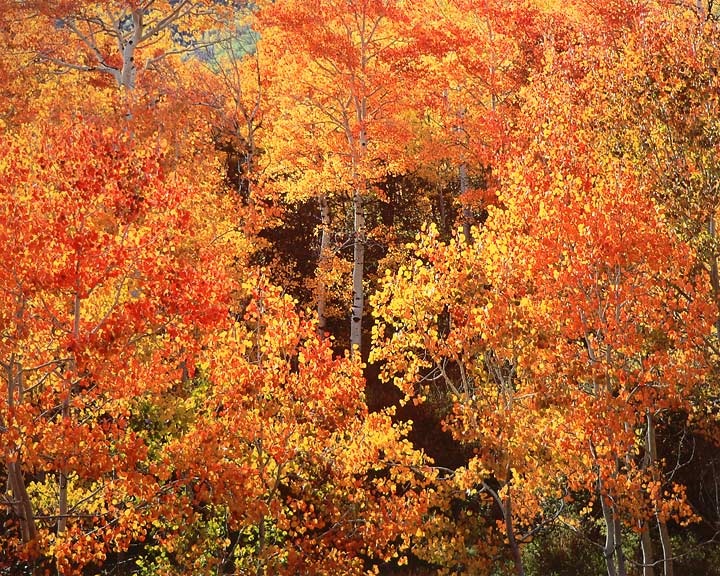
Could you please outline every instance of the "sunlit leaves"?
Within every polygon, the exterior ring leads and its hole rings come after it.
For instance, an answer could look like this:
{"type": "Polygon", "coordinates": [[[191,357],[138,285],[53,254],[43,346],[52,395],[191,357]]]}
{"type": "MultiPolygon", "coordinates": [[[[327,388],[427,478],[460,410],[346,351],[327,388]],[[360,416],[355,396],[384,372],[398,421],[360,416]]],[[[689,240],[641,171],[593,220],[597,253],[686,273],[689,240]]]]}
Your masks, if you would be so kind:
{"type": "MultiPolygon", "coordinates": [[[[232,530],[255,535],[251,547],[233,561],[239,569],[250,564],[272,573],[295,573],[300,570],[360,572],[359,553],[378,560],[393,555],[395,544],[410,523],[417,524],[425,505],[414,469],[423,470],[424,461],[404,437],[406,430],[393,424],[387,414],[368,415],[364,400],[360,363],[347,357],[335,356],[326,338],[318,336],[315,324],[296,311],[294,300],[261,279],[251,287],[252,296],[242,317],[209,337],[205,375],[213,384],[203,390],[195,423],[168,448],[175,476],[186,479],[196,505],[214,505],[227,511],[227,522],[232,530]]],[[[182,531],[165,535],[173,541],[184,536],[182,531]]]]}
{"type": "MultiPolygon", "coordinates": [[[[231,206],[208,222],[198,218],[210,200],[212,186],[194,184],[165,164],[166,148],[147,141],[142,147],[127,134],[95,117],[76,118],[57,125],[27,124],[3,136],[0,236],[3,240],[0,361],[4,373],[1,405],[3,460],[20,465],[36,515],[17,519],[38,534],[27,550],[53,559],[61,572],[70,573],[90,562],[100,563],[107,552],[124,550],[131,541],[144,538],[147,523],[154,517],[145,510],[161,486],[143,440],[129,426],[131,399],[138,394],[157,394],[169,388],[194,366],[193,353],[201,346],[197,328],[226,318],[233,290],[232,267],[242,256],[243,239],[227,218],[231,206]],[[60,481],[59,500],[47,487],[60,481]]],[[[23,482],[15,471],[12,482],[23,482]]],[[[223,200],[212,198],[218,208],[223,200]]]]}

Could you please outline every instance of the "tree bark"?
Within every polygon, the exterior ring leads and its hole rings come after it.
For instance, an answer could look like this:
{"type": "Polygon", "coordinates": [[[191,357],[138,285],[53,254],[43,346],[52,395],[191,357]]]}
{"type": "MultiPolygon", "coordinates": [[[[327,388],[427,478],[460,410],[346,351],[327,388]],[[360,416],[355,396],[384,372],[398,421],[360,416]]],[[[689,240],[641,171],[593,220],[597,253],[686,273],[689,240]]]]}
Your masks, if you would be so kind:
{"type": "MultiPolygon", "coordinates": [[[[468,244],[471,242],[471,229],[473,218],[472,211],[467,204],[463,203],[462,206],[462,215],[463,231],[465,239],[468,244]]],[[[467,172],[467,167],[464,161],[459,166],[459,177],[460,195],[461,197],[469,190],[469,180],[467,172]]]]}
{"type": "Polygon", "coordinates": [[[710,260],[710,279],[713,297],[716,307],[716,315],[715,322],[716,336],[720,337],[720,274],[718,268],[718,262],[716,252],[716,225],[714,216],[711,214],[708,224],[708,233],[712,242],[710,260]]]}
{"type": "Polygon", "coordinates": [[[627,576],[626,572],[624,556],[622,549],[622,537],[620,521],[617,517],[613,504],[609,500],[609,496],[602,493],[603,491],[603,483],[601,479],[598,480],[598,489],[606,532],[606,539],[604,549],[604,554],[608,576],[627,576]]]}
{"type": "MultiPolygon", "coordinates": [[[[643,576],[655,576],[654,563],[654,554],[650,532],[650,524],[647,519],[640,522],[640,543],[642,555],[643,567],[643,576]]],[[[647,470],[651,469],[654,459],[650,446],[651,442],[650,437],[652,422],[652,416],[648,410],[647,415],[646,448],[643,464],[643,468],[647,470]]]]}
{"type": "Polygon", "coordinates": [[[613,516],[611,507],[607,502],[605,497],[601,493],[600,497],[603,516],[606,532],[606,539],[604,547],[604,555],[608,576],[618,576],[615,561],[615,550],[616,546],[613,516]]]}
{"type": "Polygon", "coordinates": [[[627,576],[625,556],[622,546],[622,526],[620,520],[614,512],[614,515],[613,529],[615,533],[614,540],[615,538],[616,547],[615,551],[617,560],[618,576],[627,576]]]}
{"type": "MultiPolygon", "coordinates": [[[[67,466],[63,464],[58,476],[59,498],[59,513],[57,523],[57,533],[61,534],[65,531],[67,526],[68,504],[68,477],[69,471],[67,466]]],[[[71,415],[70,403],[73,390],[73,384],[72,379],[77,377],[76,370],[77,366],[74,356],[70,359],[69,372],[69,377],[67,393],[62,403],[62,416],[63,420],[68,420],[71,415]]],[[[81,306],[81,298],[77,291],[74,296],[73,307],[73,329],[72,333],[74,342],[78,343],[80,332],[81,306]]]]}
{"type": "Polygon", "coordinates": [[[327,302],[327,287],[326,278],[330,255],[330,214],[329,205],[325,194],[321,194],[318,198],[320,208],[321,224],[321,232],[319,258],[318,257],[317,287],[316,291],[317,301],[318,331],[321,336],[325,333],[327,324],[326,312],[327,302]]]}
{"type": "Polygon", "coordinates": [[[512,519],[512,502],[510,492],[510,487],[508,484],[507,489],[507,494],[503,502],[503,512],[508,540],[511,550],[517,576],[525,576],[525,573],[520,550],[518,543],[515,537],[512,519]]]}
{"type": "Polygon", "coordinates": [[[37,529],[35,521],[34,514],[25,483],[22,471],[22,464],[20,458],[7,464],[8,475],[8,486],[11,492],[12,503],[11,507],[14,515],[20,520],[22,542],[27,543],[35,539],[37,535],[37,529]]]}
{"type": "Polygon", "coordinates": [[[642,555],[643,569],[643,576],[655,576],[654,563],[654,556],[648,521],[643,521],[640,530],[640,543],[642,555]]]}
{"type": "Polygon", "coordinates": [[[674,570],[672,554],[672,546],[669,533],[666,522],[658,517],[658,523],[660,536],[660,540],[663,551],[663,568],[664,576],[674,576],[674,570]]]}
{"type": "MultiPolygon", "coordinates": [[[[57,533],[60,534],[65,533],[67,525],[68,503],[68,470],[64,465],[59,474],[58,484],[59,494],[59,511],[57,523],[57,533]]],[[[63,406],[63,418],[68,418],[67,414],[70,410],[64,401],[63,406]]]]}
{"type": "MultiPolygon", "coordinates": [[[[674,576],[672,544],[666,522],[660,516],[656,506],[655,513],[658,524],[661,545],[663,553],[663,570],[664,576],[674,576]]],[[[647,437],[646,441],[647,459],[650,466],[653,466],[657,460],[657,447],[654,421],[652,413],[648,410],[646,414],[647,426],[647,437]]],[[[653,477],[656,481],[660,478],[657,470],[653,470],[653,477]]]]}
{"type": "Polygon", "coordinates": [[[363,285],[365,248],[366,243],[365,234],[365,214],[364,199],[360,190],[356,189],[353,194],[354,226],[353,276],[352,309],[350,336],[351,353],[360,352],[362,341],[362,320],[364,309],[364,289],[363,285]]]}
{"type": "Polygon", "coordinates": [[[122,61],[119,84],[123,87],[129,90],[134,90],[136,81],[137,69],[135,61],[135,55],[136,49],[142,40],[143,34],[143,16],[141,10],[136,9],[132,11],[133,34],[121,47],[122,61]]]}
{"type": "MultiPolygon", "coordinates": [[[[37,535],[37,529],[34,514],[22,472],[22,456],[18,448],[15,458],[7,461],[8,488],[11,493],[10,498],[12,512],[20,520],[21,537],[23,542],[27,543],[35,539],[37,535]]],[[[6,368],[7,386],[7,399],[9,414],[15,410],[15,392],[17,391],[18,399],[21,403],[23,393],[22,368],[12,356],[6,368]]]]}
{"type": "Polygon", "coordinates": [[[657,516],[659,529],[661,546],[663,550],[663,570],[664,576],[674,576],[674,570],[672,554],[672,546],[666,522],[657,516]]]}

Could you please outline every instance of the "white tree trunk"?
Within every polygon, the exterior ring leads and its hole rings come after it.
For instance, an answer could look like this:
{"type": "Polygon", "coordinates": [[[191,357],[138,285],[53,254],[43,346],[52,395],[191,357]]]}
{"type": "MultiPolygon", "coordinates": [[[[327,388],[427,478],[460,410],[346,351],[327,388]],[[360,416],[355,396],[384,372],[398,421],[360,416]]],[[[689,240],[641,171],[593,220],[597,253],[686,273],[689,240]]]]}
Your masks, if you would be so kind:
{"type": "MultiPolygon", "coordinates": [[[[467,243],[471,243],[471,229],[473,217],[471,208],[467,204],[463,202],[462,207],[462,216],[463,232],[467,243]]],[[[469,189],[469,181],[466,164],[464,162],[460,164],[459,171],[459,182],[460,188],[459,193],[462,198],[469,189]]]]}
{"type": "Polygon", "coordinates": [[[137,71],[137,66],[135,62],[135,55],[136,49],[142,40],[143,34],[143,25],[142,12],[139,10],[134,10],[132,14],[133,30],[132,36],[121,45],[122,65],[119,82],[120,86],[132,91],[135,87],[137,71]]]}
{"type": "MultiPolygon", "coordinates": [[[[661,545],[663,553],[663,568],[664,576],[674,576],[672,544],[666,522],[660,517],[656,507],[656,517],[658,524],[661,545]]],[[[654,421],[652,413],[648,410],[646,415],[647,425],[647,430],[646,449],[648,465],[652,467],[657,460],[657,447],[654,421]]],[[[657,470],[652,470],[654,480],[659,480],[660,476],[657,470]]]]}
{"type": "Polygon", "coordinates": [[[330,224],[331,226],[329,205],[325,194],[321,194],[318,198],[321,216],[321,230],[320,249],[318,261],[317,282],[316,294],[317,300],[318,331],[321,336],[325,333],[327,325],[326,311],[327,303],[327,293],[326,276],[330,255],[330,224]]]}
{"type": "Polygon", "coordinates": [[[366,243],[365,232],[365,214],[364,199],[360,190],[356,189],[353,195],[354,223],[354,237],[353,270],[352,280],[353,284],[351,325],[350,334],[351,352],[354,353],[356,349],[359,354],[362,343],[362,320],[364,309],[364,289],[363,285],[365,248],[366,243]]]}

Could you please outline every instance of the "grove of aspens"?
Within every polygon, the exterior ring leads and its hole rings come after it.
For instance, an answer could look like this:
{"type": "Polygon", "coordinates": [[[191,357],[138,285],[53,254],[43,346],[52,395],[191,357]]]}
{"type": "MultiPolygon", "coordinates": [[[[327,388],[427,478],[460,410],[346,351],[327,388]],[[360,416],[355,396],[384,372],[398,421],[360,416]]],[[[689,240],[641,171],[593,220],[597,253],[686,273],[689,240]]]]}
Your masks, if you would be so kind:
{"type": "Polygon", "coordinates": [[[720,2],[706,0],[0,0],[0,576],[251,576],[720,576],[720,2]]]}

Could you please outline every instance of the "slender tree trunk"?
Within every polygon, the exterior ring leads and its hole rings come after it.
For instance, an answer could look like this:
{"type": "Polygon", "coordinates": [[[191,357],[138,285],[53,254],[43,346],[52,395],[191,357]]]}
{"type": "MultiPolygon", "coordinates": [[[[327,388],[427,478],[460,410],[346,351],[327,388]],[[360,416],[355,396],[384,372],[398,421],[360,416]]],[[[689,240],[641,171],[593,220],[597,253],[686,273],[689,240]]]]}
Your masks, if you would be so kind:
{"type": "Polygon", "coordinates": [[[362,320],[364,309],[364,291],[363,282],[364,276],[365,240],[365,213],[364,200],[361,190],[356,188],[353,197],[354,219],[354,241],[353,264],[353,276],[352,311],[350,335],[351,351],[360,353],[362,342],[362,320]]]}
{"type": "MultiPolygon", "coordinates": [[[[462,199],[469,189],[469,180],[467,170],[467,164],[465,158],[465,153],[463,152],[458,170],[459,188],[459,195],[462,199]]],[[[471,242],[471,229],[473,217],[471,208],[461,200],[462,209],[461,212],[461,217],[463,229],[463,233],[468,244],[471,242]]],[[[458,143],[464,150],[467,145],[467,134],[464,130],[463,125],[466,110],[462,108],[457,111],[457,117],[458,123],[453,130],[459,134],[457,145],[458,143]]]]}
{"type": "MultiPolygon", "coordinates": [[[[365,126],[367,119],[367,100],[365,94],[360,98],[356,100],[356,115],[360,130],[356,143],[353,145],[353,131],[347,127],[348,141],[354,149],[352,159],[352,179],[354,187],[353,195],[354,231],[353,268],[352,279],[352,303],[350,337],[350,353],[354,355],[356,348],[358,354],[362,355],[362,321],[364,310],[364,263],[366,242],[364,193],[367,186],[366,176],[362,174],[360,169],[367,153],[368,137],[365,126]]],[[[361,40],[362,46],[361,68],[364,73],[367,63],[364,40],[361,40]]]]}
{"type": "MultiPolygon", "coordinates": [[[[27,543],[35,539],[37,535],[37,529],[34,514],[27,490],[22,471],[22,455],[17,449],[15,457],[7,462],[8,488],[11,493],[10,497],[12,513],[20,520],[21,536],[23,542],[27,543]]],[[[15,410],[15,392],[17,391],[18,401],[22,402],[23,391],[22,368],[15,360],[13,355],[6,368],[7,386],[7,402],[9,414],[15,410]]]]}
{"type": "MultiPolygon", "coordinates": [[[[67,525],[68,503],[68,471],[66,466],[63,466],[59,474],[58,489],[59,487],[59,511],[57,523],[57,533],[61,534],[65,532],[67,525]]],[[[68,402],[63,402],[63,418],[67,418],[69,413],[68,402]]]]}
{"type": "Polygon", "coordinates": [[[20,520],[22,542],[27,543],[35,539],[37,535],[37,529],[35,521],[34,514],[25,483],[22,471],[22,463],[19,458],[7,464],[8,482],[8,486],[13,495],[11,497],[13,514],[20,520]]]}
{"type": "Polygon", "coordinates": [[[674,576],[674,570],[672,554],[672,546],[669,532],[665,521],[659,518],[657,516],[660,538],[661,545],[663,552],[663,570],[664,576],[674,576]]]}
{"type": "Polygon", "coordinates": [[[321,222],[321,231],[320,248],[317,271],[317,300],[318,332],[322,335],[325,333],[327,324],[326,314],[327,298],[327,285],[326,278],[330,255],[330,214],[329,205],[325,194],[321,194],[318,198],[320,208],[321,222]]]}
{"type": "MultiPolygon", "coordinates": [[[[67,466],[63,464],[59,474],[59,512],[57,524],[57,533],[61,534],[65,531],[67,526],[68,504],[68,478],[69,470],[67,466]]],[[[77,378],[76,370],[77,366],[74,356],[70,362],[70,379],[67,392],[62,404],[62,416],[63,420],[68,420],[71,415],[70,403],[73,390],[73,379],[77,378]]],[[[76,291],[73,304],[73,339],[76,343],[79,339],[80,329],[81,299],[79,293],[76,291]]]]}
{"type": "Polygon", "coordinates": [[[640,543],[642,555],[643,571],[643,576],[655,576],[654,563],[654,556],[650,532],[649,523],[645,519],[640,526],[640,543]]]}
{"type": "Polygon", "coordinates": [[[663,566],[664,576],[674,576],[673,555],[670,537],[666,522],[658,517],[658,524],[661,544],[663,551],[663,566]]]}
{"type": "MultiPolygon", "coordinates": [[[[615,551],[615,556],[617,564],[617,572],[618,576],[627,576],[625,557],[624,551],[622,545],[623,541],[622,534],[622,525],[616,509],[613,503],[611,507],[612,519],[612,528],[614,533],[615,551]]],[[[616,456],[615,460],[616,472],[620,472],[620,459],[616,456]]]]}
{"type": "Polygon", "coordinates": [[[439,186],[438,207],[439,211],[440,229],[443,235],[447,235],[449,232],[447,224],[447,210],[445,196],[442,186],[439,186]]]}
{"type": "Polygon", "coordinates": [[[606,532],[606,539],[604,549],[604,554],[608,576],[626,576],[624,557],[622,553],[622,540],[621,527],[614,508],[607,495],[603,495],[603,483],[601,479],[598,482],[598,489],[606,532]]]}
{"type": "Polygon", "coordinates": [[[122,44],[121,48],[122,58],[122,68],[120,74],[119,85],[129,90],[133,90],[135,87],[137,72],[137,66],[135,60],[136,47],[140,44],[143,33],[143,16],[141,10],[133,10],[132,15],[133,33],[132,37],[122,44]]]}
{"type": "Polygon", "coordinates": [[[503,501],[503,512],[508,540],[511,550],[517,576],[525,576],[525,573],[520,550],[518,543],[515,537],[512,519],[512,501],[510,491],[510,487],[508,484],[507,489],[507,494],[503,501]]]}
{"type": "MultiPolygon", "coordinates": [[[[663,570],[664,576],[674,576],[672,544],[666,522],[660,516],[656,507],[655,513],[658,524],[661,545],[663,553],[663,570]]],[[[653,466],[657,460],[657,446],[653,414],[648,410],[646,414],[647,426],[647,444],[646,448],[647,452],[649,465],[653,466]]],[[[658,480],[659,476],[657,471],[653,469],[653,479],[658,480]]]]}
{"type": "Polygon", "coordinates": [[[705,18],[706,20],[704,5],[703,0],[696,0],[696,12],[699,18],[704,20],[705,18]]]}
{"type": "Polygon", "coordinates": [[[718,262],[716,252],[716,233],[717,233],[714,215],[711,214],[708,225],[708,232],[712,242],[712,248],[710,266],[710,279],[713,296],[716,307],[716,316],[715,323],[716,335],[720,338],[720,274],[718,268],[718,262]]]}
{"type": "MultiPolygon", "coordinates": [[[[473,221],[473,216],[472,211],[467,204],[463,203],[462,206],[462,214],[463,232],[467,243],[471,243],[471,228],[473,221]]],[[[461,162],[459,169],[459,175],[460,195],[462,196],[469,190],[469,180],[467,172],[467,166],[465,162],[461,162]]]]}
{"type": "Polygon", "coordinates": [[[615,550],[616,546],[615,539],[615,534],[613,516],[611,507],[607,502],[605,497],[601,494],[600,498],[604,522],[605,522],[606,538],[604,549],[604,555],[608,576],[618,576],[615,561],[615,550]]]}
{"type": "MultiPolygon", "coordinates": [[[[643,567],[643,576],[655,576],[654,563],[654,554],[649,521],[646,519],[640,522],[640,543],[642,555],[643,567]]],[[[646,447],[643,468],[650,471],[654,462],[654,458],[650,447],[651,441],[650,437],[652,422],[652,416],[648,410],[647,416],[646,447]]]]}
{"type": "Polygon", "coordinates": [[[615,512],[614,517],[613,529],[615,533],[614,540],[615,538],[616,546],[617,568],[618,568],[617,572],[618,576],[627,576],[625,556],[622,546],[622,526],[619,518],[615,512]]]}

